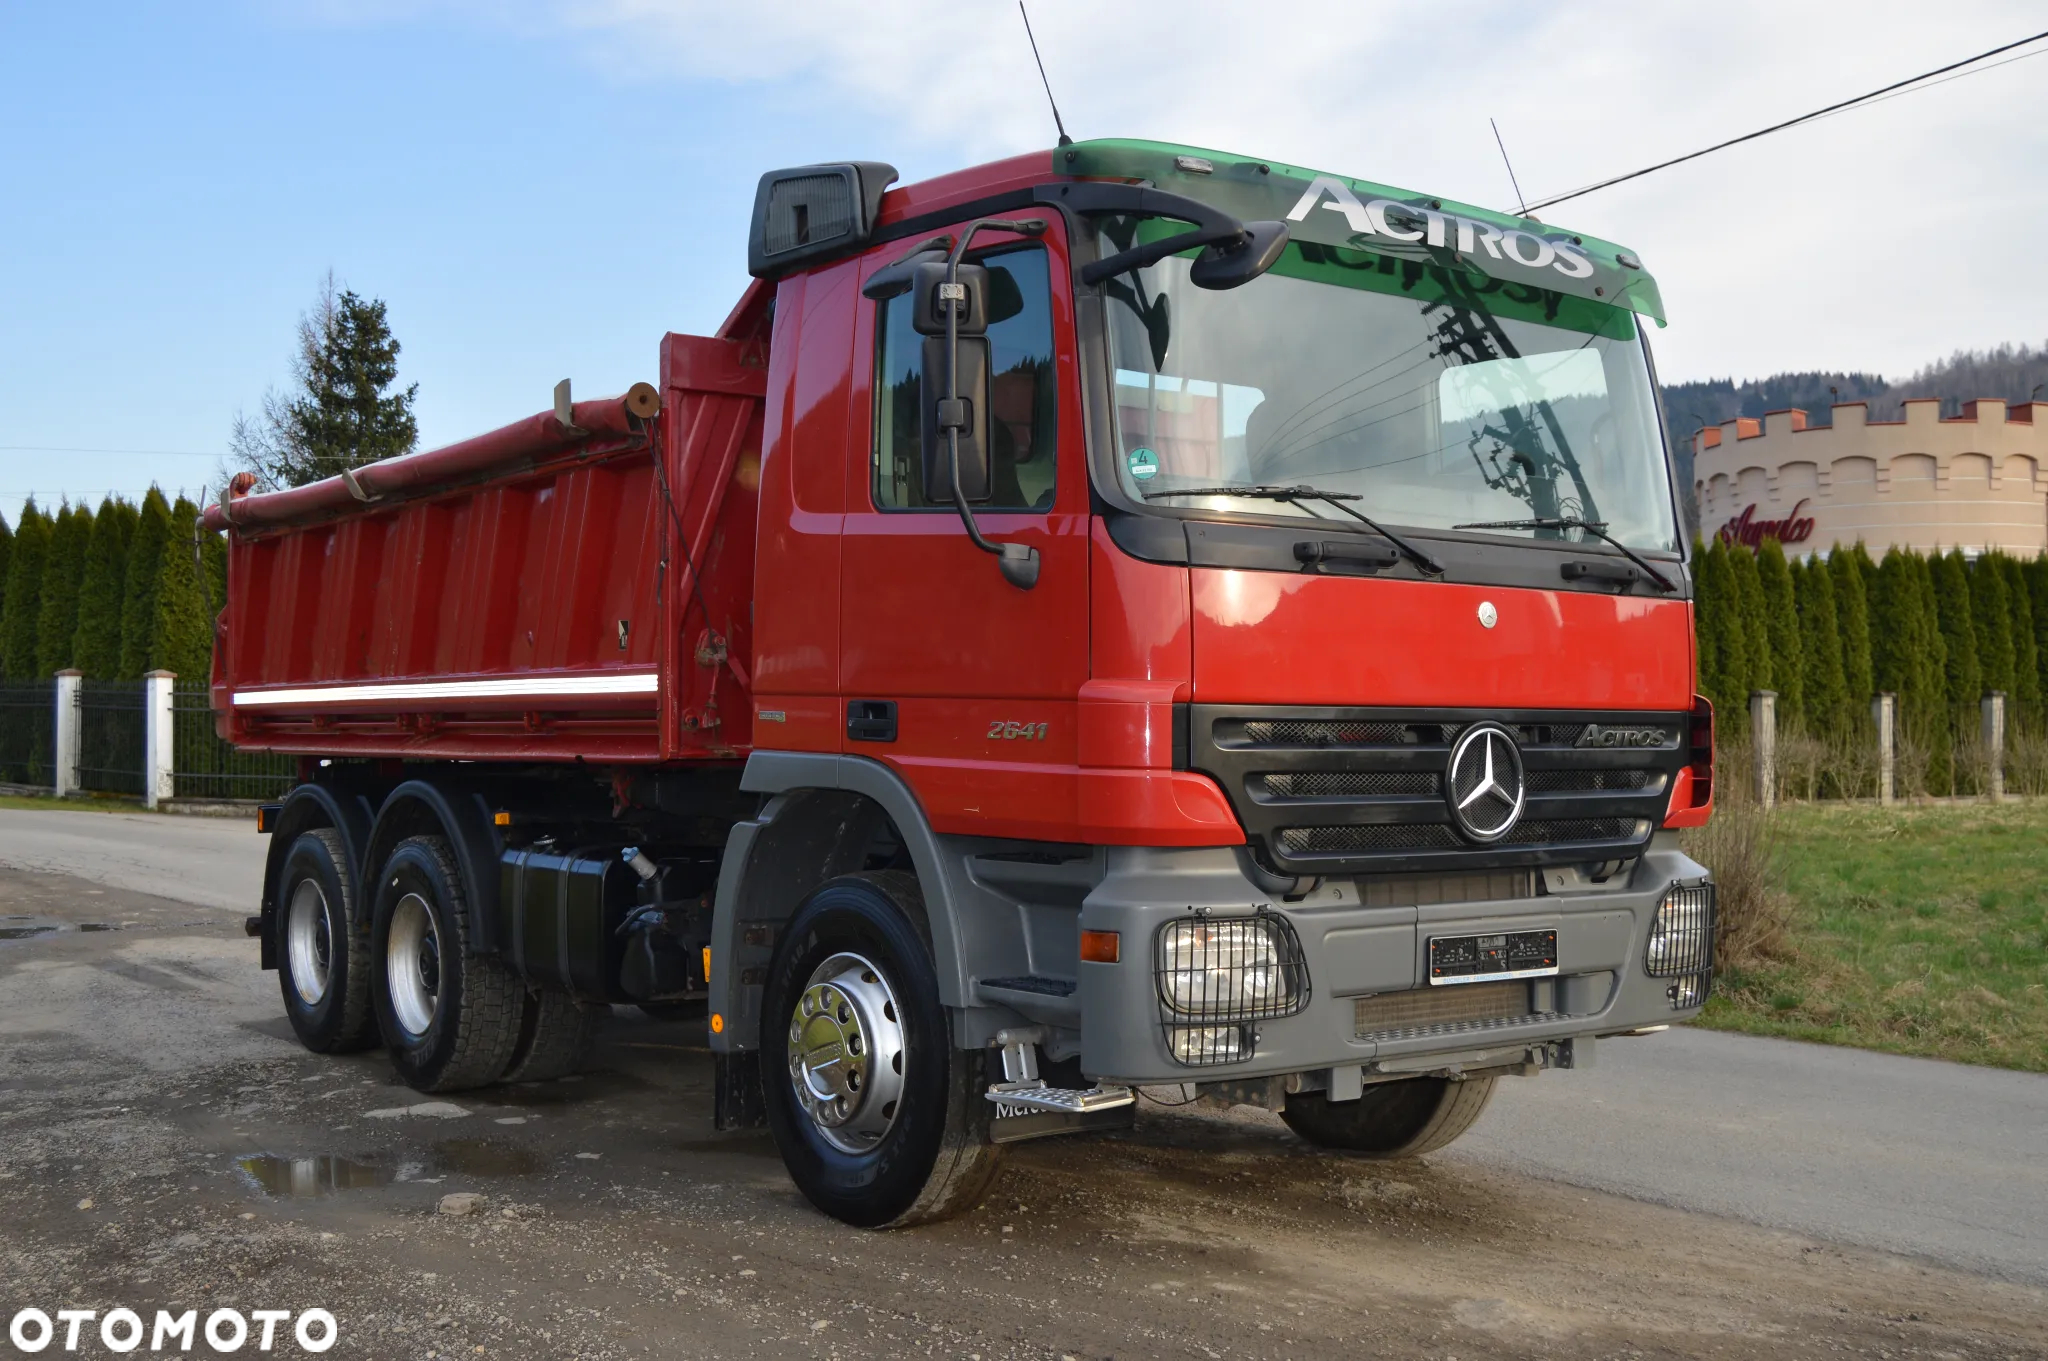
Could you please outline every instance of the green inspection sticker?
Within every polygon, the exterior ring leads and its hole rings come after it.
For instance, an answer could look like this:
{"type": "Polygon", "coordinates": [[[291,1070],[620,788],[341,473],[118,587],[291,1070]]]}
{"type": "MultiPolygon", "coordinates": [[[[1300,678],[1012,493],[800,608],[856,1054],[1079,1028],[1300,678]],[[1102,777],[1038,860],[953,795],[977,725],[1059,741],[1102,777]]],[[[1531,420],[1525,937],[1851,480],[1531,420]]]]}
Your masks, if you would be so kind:
{"type": "Polygon", "coordinates": [[[1130,452],[1127,457],[1127,465],[1132,479],[1142,482],[1149,480],[1156,476],[1159,470],[1158,456],[1150,449],[1141,447],[1130,452]]]}

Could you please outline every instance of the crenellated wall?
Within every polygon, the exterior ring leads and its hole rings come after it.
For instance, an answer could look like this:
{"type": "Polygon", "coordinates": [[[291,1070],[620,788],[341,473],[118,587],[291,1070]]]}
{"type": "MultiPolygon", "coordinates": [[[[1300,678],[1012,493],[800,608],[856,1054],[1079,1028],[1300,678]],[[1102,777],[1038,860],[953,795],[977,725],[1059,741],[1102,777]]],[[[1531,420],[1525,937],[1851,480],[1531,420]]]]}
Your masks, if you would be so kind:
{"type": "Polygon", "coordinates": [[[2029,557],[2048,548],[2048,403],[1970,402],[1959,418],[1941,419],[1939,399],[1908,399],[1901,421],[1869,422],[1863,402],[1834,405],[1830,426],[1809,426],[1804,410],[1770,411],[1761,421],[1745,417],[1699,431],[1694,438],[1696,488],[1702,533],[1751,542],[1772,532],[1793,551],[1814,552],[1863,539],[1875,555],[1895,544],[1926,550],[1960,547],[1970,554],[1994,547],[2029,557]]]}

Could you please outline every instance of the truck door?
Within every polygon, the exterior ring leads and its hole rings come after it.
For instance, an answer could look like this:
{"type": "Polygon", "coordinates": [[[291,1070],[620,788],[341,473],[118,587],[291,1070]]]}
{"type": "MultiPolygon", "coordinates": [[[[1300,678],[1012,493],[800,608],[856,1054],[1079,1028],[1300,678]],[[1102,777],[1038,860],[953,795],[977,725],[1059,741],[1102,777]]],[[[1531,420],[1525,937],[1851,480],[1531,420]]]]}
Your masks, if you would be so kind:
{"type": "MultiPolygon", "coordinates": [[[[846,752],[883,759],[907,778],[939,831],[1056,839],[1074,836],[1077,694],[1088,673],[1088,503],[1067,252],[1057,217],[1041,240],[978,232],[972,257],[991,271],[991,497],[973,508],[987,537],[1034,545],[1042,556],[1039,580],[1029,591],[1008,584],[993,557],[972,545],[951,502],[927,498],[922,478],[919,386],[923,338],[911,327],[909,295],[859,303],[842,585],[840,691],[850,713],[846,752]]],[[[876,249],[863,264],[862,281],[910,247],[901,240],[876,249]]]]}

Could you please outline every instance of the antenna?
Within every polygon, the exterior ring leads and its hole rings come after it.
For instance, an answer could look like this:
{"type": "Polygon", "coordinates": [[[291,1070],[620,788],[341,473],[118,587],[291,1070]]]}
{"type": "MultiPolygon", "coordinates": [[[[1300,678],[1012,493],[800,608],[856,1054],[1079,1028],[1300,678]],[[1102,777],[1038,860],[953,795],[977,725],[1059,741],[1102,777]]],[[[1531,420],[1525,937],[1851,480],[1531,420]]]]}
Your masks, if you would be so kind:
{"type": "Polygon", "coordinates": [[[1517,197],[1519,215],[1527,217],[1526,202],[1522,194],[1495,120],[1490,117],[1489,123],[1493,131],[1517,197]]]}
{"type": "Polygon", "coordinates": [[[1041,57],[1035,41],[1024,0],[1019,0],[1019,8],[1038,69],[1051,106],[1058,134],[1058,146],[1063,147],[1072,145],[1073,140],[1066,132],[1049,85],[1041,57]]]}

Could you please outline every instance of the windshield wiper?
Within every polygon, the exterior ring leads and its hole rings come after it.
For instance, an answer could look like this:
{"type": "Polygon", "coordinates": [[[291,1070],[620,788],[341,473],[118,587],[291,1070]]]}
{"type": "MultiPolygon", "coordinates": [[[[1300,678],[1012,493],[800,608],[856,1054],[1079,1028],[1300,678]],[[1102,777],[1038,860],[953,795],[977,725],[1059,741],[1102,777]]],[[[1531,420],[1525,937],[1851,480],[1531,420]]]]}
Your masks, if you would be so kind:
{"type": "Polygon", "coordinates": [[[1364,499],[1362,495],[1328,491],[1307,485],[1255,484],[1250,485],[1158,490],[1142,494],[1147,501],[1172,496],[1215,495],[1277,500],[1299,505],[1302,500],[1319,500],[1327,503],[1362,523],[1386,539],[1426,574],[1443,577],[1445,570],[1432,556],[1345,503],[1364,499]]]}
{"type": "Polygon", "coordinates": [[[1578,529],[1592,534],[1613,546],[1638,567],[1665,593],[1677,592],[1678,587],[1640,555],[1606,531],[1605,522],[1595,522],[1576,517],[1543,517],[1529,519],[1486,522],[1473,522],[1454,525],[1455,529],[1578,529]]]}

